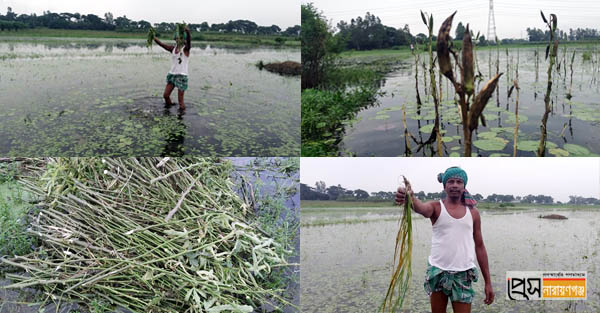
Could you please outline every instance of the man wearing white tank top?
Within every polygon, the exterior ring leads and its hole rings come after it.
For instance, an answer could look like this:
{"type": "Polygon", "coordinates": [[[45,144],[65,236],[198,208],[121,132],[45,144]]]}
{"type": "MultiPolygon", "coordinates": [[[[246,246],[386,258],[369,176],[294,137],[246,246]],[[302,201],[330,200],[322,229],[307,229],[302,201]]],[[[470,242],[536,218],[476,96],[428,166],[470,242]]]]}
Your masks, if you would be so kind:
{"type": "MultiPolygon", "coordinates": [[[[476,202],[465,189],[468,179],[466,172],[458,167],[450,167],[442,174],[438,174],[438,181],[443,184],[446,197],[439,201],[422,202],[411,193],[414,211],[430,219],[433,227],[431,253],[429,257],[424,286],[425,290],[430,297],[432,313],[446,312],[448,300],[450,300],[455,313],[470,312],[474,293],[472,282],[476,282],[478,277],[477,268],[474,261],[477,260],[485,281],[485,298],[484,303],[491,304],[495,298],[491,282],[487,254],[482,236],[480,215],[475,206],[476,202]]],[[[400,205],[404,203],[406,194],[404,188],[400,187],[396,194],[396,203],[400,205]]]]}
{"type": "Polygon", "coordinates": [[[162,43],[157,37],[154,37],[154,41],[164,49],[171,53],[171,61],[172,65],[166,79],[167,83],[163,95],[167,106],[171,106],[173,105],[171,101],[170,96],[176,86],[178,89],[178,101],[180,110],[185,110],[184,95],[186,89],[187,91],[188,77],[188,68],[191,45],[191,35],[189,27],[186,25],[184,29],[185,31],[185,44],[182,50],[176,43],[174,46],[162,43]]]}

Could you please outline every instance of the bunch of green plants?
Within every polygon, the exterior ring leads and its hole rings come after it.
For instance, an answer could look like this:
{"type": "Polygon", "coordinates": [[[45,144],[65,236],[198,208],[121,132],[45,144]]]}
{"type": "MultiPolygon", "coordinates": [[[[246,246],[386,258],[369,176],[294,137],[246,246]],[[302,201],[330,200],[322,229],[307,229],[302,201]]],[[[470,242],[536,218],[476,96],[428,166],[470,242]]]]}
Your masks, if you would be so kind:
{"type": "Polygon", "coordinates": [[[368,87],[360,87],[349,92],[341,90],[331,90],[309,89],[303,91],[301,99],[302,119],[301,123],[302,131],[302,156],[323,156],[328,155],[332,156],[337,154],[337,143],[344,126],[355,116],[356,112],[375,101],[375,97],[377,93],[377,89],[368,87]]]}
{"type": "Polygon", "coordinates": [[[399,221],[400,227],[397,234],[393,261],[394,269],[384,301],[381,307],[381,312],[399,312],[402,308],[409,286],[412,273],[411,267],[412,253],[412,212],[413,208],[412,195],[412,189],[409,181],[403,176],[405,186],[406,196],[402,212],[403,214],[401,220],[399,221]]]}
{"type": "Polygon", "coordinates": [[[44,208],[32,218],[27,231],[41,241],[41,248],[26,255],[0,258],[0,263],[25,270],[27,274],[6,274],[13,283],[5,288],[40,287],[50,297],[85,303],[90,303],[99,297],[110,306],[121,306],[135,312],[251,312],[266,303],[285,306],[289,302],[281,295],[284,289],[278,275],[272,278],[273,273],[288,267],[286,259],[292,252],[257,224],[254,209],[235,192],[231,176],[233,167],[228,160],[197,158],[129,158],[108,159],[86,158],[46,159],[46,165],[23,180],[26,189],[43,199],[44,208]]]}
{"type": "Polygon", "coordinates": [[[185,29],[186,25],[184,21],[183,23],[176,23],[176,38],[177,48],[180,49],[185,45],[185,29]]]}
{"type": "Polygon", "coordinates": [[[33,250],[38,243],[37,238],[30,236],[26,231],[26,217],[22,214],[12,211],[11,209],[4,199],[0,199],[0,256],[4,255],[11,256],[28,254],[33,250]]]}
{"type": "Polygon", "coordinates": [[[154,40],[154,38],[156,35],[156,31],[151,25],[147,34],[147,41],[146,46],[149,48],[151,48],[154,40]]]}

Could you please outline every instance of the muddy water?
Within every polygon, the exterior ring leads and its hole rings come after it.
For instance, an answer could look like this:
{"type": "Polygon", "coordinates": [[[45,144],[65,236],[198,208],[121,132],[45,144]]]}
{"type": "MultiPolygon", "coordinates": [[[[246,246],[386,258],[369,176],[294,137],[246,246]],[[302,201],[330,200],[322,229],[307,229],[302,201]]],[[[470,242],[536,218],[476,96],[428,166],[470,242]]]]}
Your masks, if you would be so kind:
{"type": "MultiPolygon", "coordinates": [[[[188,89],[185,94],[186,112],[178,112],[178,106],[166,107],[162,98],[166,75],[170,67],[170,54],[156,45],[149,51],[141,41],[120,40],[62,39],[34,39],[19,41],[2,37],[0,44],[0,131],[0,154],[73,156],[86,155],[178,155],[193,154],[230,156],[269,155],[298,155],[300,147],[300,79],[296,77],[284,77],[258,69],[254,64],[261,60],[265,62],[292,60],[300,61],[300,49],[197,43],[193,43],[190,60],[188,89]]],[[[176,104],[177,96],[176,90],[170,97],[176,104]]]]}
{"type": "MultiPolygon", "coordinates": [[[[482,230],[489,260],[492,283],[496,296],[495,302],[490,307],[483,303],[484,281],[482,275],[474,286],[476,293],[472,308],[474,312],[598,312],[600,308],[600,280],[596,279],[600,266],[600,211],[552,211],[567,216],[569,220],[549,220],[536,218],[541,212],[529,210],[516,213],[482,212],[482,230]],[[553,270],[567,271],[575,270],[588,272],[588,301],[545,301],[515,302],[506,300],[505,284],[506,272],[517,270],[530,271],[553,270]]],[[[384,299],[391,275],[395,236],[398,230],[398,221],[374,221],[364,223],[306,227],[301,228],[301,300],[302,312],[375,312],[384,299]]],[[[431,244],[431,222],[420,217],[414,218],[413,233],[412,280],[404,308],[408,312],[430,312],[429,300],[423,288],[424,275],[431,244]]],[[[302,221],[310,217],[303,214],[302,221]]]]}
{"type": "MultiPolygon", "coordinates": [[[[511,48],[507,57],[505,49],[501,49],[498,56],[496,50],[477,51],[478,68],[484,78],[475,89],[479,91],[491,76],[496,73],[496,58],[499,57],[499,71],[504,73],[498,83],[498,97],[495,92],[484,111],[487,127],[480,126],[474,138],[473,156],[512,156],[515,119],[516,90],[512,90],[511,97],[507,97],[516,75],[518,53],[519,117],[518,156],[534,156],[540,137],[540,126],[544,108],[544,98],[547,82],[547,63],[544,59],[544,48],[538,48],[539,58],[539,69],[535,65],[535,48],[511,48]],[[477,143],[477,139],[487,140],[477,143]]],[[[592,156],[600,154],[600,82],[599,51],[597,46],[575,47],[569,46],[565,54],[561,46],[556,64],[561,63],[560,71],[557,66],[553,74],[553,88],[551,98],[552,112],[547,123],[548,133],[547,156],[592,156]],[[573,51],[575,51],[572,84],[570,62],[573,51]],[[584,60],[586,52],[590,57],[584,60]],[[568,99],[569,90],[572,96],[568,99]]],[[[340,150],[347,154],[362,156],[395,156],[408,154],[404,142],[404,129],[402,121],[402,105],[406,106],[407,128],[419,143],[428,139],[435,119],[433,101],[430,95],[429,72],[425,72],[422,63],[426,55],[421,55],[421,62],[418,67],[419,91],[423,106],[417,107],[415,85],[415,61],[411,58],[398,70],[387,75],[381,91],[386,93],[378,99],[379,105],[361,111],[351,127],[347,128],[340,150]]],[[[442,77],[441,123],[444,143],[443,156],[462,156],[464,150],[462,142],[463,133],[457,106],[454,102],[454,92],[447,79],[442,77]]],[[[417,143],[411,139],[412,153],[416,156],[425,156],[434,154],[428,147],[416,153],[417,143]]],[[[436,81],[439,93],[439,77],[436,72],[436,81]]]]}

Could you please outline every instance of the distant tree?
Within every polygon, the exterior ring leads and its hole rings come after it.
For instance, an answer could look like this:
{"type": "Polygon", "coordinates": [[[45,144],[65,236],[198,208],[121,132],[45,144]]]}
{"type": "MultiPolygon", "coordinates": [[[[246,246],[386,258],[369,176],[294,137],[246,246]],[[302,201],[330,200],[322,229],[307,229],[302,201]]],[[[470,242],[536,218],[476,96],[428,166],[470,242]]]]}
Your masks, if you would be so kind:
{"type": "Polygon", "coordinates": [[[487,45],[487,41],[484,35],[481,35],[479,38],[479,45],[481,46],[485,46],[487,45]]]}
{"type": "Polygon", "coordinates": [[[358,190],[354,190],[354,196],[356,199],[363,200],[369,198],[369,193],[367,191],[360,189],[356,189],[358,190]]]}
{"type": "Polygon", "coordinates": [[[296,25],[292,27],[289,27],[284,31],[283,32],[284,35],[291,36],[298,36],[300,35],[301,27],[300,25],[296,25]]]}
{"type": "Polygon", "coordinates": [[[319,86],[324,78],[325,69],[331,62],[331,58],[328,57],[329,49],[332,44],[332,36],[329,30],[329,26],[319,11],[314,7],[312,3],[301,5],[301,47],[302,72],[301,79],[301,89],[312,88],[319,86]]]}
{"type": "Polygon", "coordinates": [[[420,33],[415,36],[415,38],[416,42],[420,44],[424,44],[428,39],[427,35],[423,34],[424,33],[420,33]]]}
{"type": "Polygon", "coordinates": [[[326,185],[324,181],[319,181],[315,183],[316,189],[318,192],[325,193],[326,191],[326,185]]]}
{"type": "Polygon", "coordinates": [[[108,12],[104,14],[105,19],[104,17],[105,22],[109,25],[114,25],[114,17],[112,13],[110,12],[108,12]]]}
{"type": "Polygon", "coordinates": [[[456,28],[455,33],[455,39],[458,40],[463,40],[464,34],[466,30],[467,29],[463,26],[462,22],[459,22],[456,28]]]}

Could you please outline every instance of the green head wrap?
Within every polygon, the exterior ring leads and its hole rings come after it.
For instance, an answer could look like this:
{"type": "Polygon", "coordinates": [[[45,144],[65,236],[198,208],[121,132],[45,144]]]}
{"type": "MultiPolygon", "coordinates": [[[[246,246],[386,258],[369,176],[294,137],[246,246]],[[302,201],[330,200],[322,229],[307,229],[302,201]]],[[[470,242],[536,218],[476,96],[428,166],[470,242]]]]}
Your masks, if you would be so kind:
{"type": "Polygon", "coordinates": [[[438,176],[438,181],[443,183],[444,187],[448,179],[453,178],[459,178],[464,182],[464,186],[466,187],[468,179],[467,175],[465,171],[459,167],[449,167],[442,175],[441,172],[438,176]]]}

